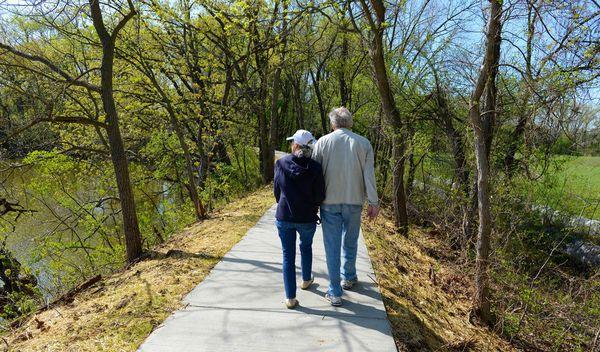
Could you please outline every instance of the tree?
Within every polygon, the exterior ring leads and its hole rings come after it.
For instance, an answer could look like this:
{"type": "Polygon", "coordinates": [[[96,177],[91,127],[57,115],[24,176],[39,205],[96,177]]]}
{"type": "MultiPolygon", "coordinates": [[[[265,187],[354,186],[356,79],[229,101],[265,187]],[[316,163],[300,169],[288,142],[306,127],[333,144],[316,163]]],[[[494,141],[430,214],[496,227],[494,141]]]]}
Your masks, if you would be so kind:
{"type": "MultiPolygon", "coordinates": [[[[53,81],[70,86],[81,87],[91,93],[100,95],[105,116],[104,121],[86,117],[56,116],[50,107],[47,116],[34,119],[28,126],[29,127],[41,122],[82,124],[99,127],[105,130],[107,134],[111,158],[119,193],[128,262],[134,262],[142,253],[142,244],[135,205],[135,201],[130,181],[129,168],[119,124],[119,117],[114,96],[113,73],[116,43],[119,33],[136,14],[136,10],[131,0],[127,1],[127,11],[116,24],[111,32],[106,26],[103,17],[103,13],[99,0],[88,0],[89,12],[97,38],[101,44],[100,86],[99,86],[84,78],[94,70],[89,70],[75,76],[62,69],[60,65],[43,56],[28,53],[5,43],[0,42],[0,48],[16,57],[23,59],[33,64],[28,70],[43,77],[50,77],[53,81]],[[39,73],[36,64],[41,64],[49,73],[39,73]]],[[[10,62],[4,61],[0,65],[10,65],[10,62]]]]}
{"type": "MultiPolygon", "coordinates": [[[[185,173],[187,177],[187,183],[185,184],[194,207],[195,215],[197,220],[203,220],[206,216],[206,210],[202,202],[198,193],[198,183],[195,174],[195,170],[189,146],[186,140],[185,135],[173,102],[166,89],[160,81],[158,69],[153,66],[153,62],[161,62],[158,59],[151,57],[149,53],[143,53],[144,43],[138,40],[132,44],[127,52],[121,52],[121,57],[134,66],[141,73],[146,77],[154,91],[151,100],[156,100],[167,112],[169,123],[177,138],[183,154],[185,163],[185,173]]],[[[198,176],[198,181],[202,178],[198,176]]]]}
{"type": "Polygon", "coordinates": [[[488,270],[489,264],[490,238],[492,227],[490,196],[489,185],[490,173],[488,156],[489,152],[488,141],[490,137],[487,133],[485,117],[480,108],[481,98],[486,88],[490,91],[496,89],[489,86],[496,85],[493,76],[500,56],[501,25],[502,2],[498,0],[490,0],[490,10],[486,33],[486,41],[483,62],[476,81],[469,103],[469,116],[475,136],[475,148],[477,179],[477,192],[479,223],[478,232],[475,281],[476,291],[473,302],[474,308],[474,313],[486,323],[491,321],[489,289],[489,277],[488,270]]]}
{"type": "MultiPolygon", "coordinates": [[[[393,159],[393,200],[395,224],[401,234],[408,235],[408,219],[404,181],[405,159],[404,152],[405,154],[406,145],[402,118],[395,101],[394,95],[391,89],[390,81],[384,55],[384,48],[383,37],[385,29],[385,19],[386,11],[384,2],[381,0],[370,0],[370,7],[366,0],[361,0],[361,5],[368,22],[372,38],[369,44],[369,51],[371,58],[376,83],[380,98],[383,111],[392,130],[393,159]]],[[[352,10],[350,5],[350,16],[352,17],[355,28],[359,30],[353,15],[352,10]]]]}
{"type": "MultiPolygon", "coordinates": [[[[519,162],[518,151],[523,155],[522,159],[526,162],[526,153],[521,150],[526,133],[533,128],[532,124],[542,111],[554,108],[563,97],[575,94],[577,90],[596,80],[600,75],[598,56],[600,50],[594,37],[594,31],[590,30],[590,24],[595,22],[600,15],[596,1],[580,0],[567,2],[558,1],[526,0],[524,4],[525,27],[523,31],[526,37],[519,36],[520,31],[514,31],[518,34],[507,33],[505,41],[517,50],[515,57],[502,64],[517,74],[519,84],[514,99],[518,100],[515,120],[510,127],[510,132],[504,147],[503,163],[506,174],[511,179],[519,162]]],[[[511,4],[511,11],[518,12],[520,3],[511,4]]]]}

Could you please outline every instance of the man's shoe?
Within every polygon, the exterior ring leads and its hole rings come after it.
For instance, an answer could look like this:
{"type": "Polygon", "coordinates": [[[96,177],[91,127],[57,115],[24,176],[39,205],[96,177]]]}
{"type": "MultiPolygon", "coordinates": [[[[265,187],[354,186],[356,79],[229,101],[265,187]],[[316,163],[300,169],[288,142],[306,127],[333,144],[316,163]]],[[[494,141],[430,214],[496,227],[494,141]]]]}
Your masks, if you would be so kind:
{"type": "Polygon", "coordinates": [[[330,302],[332,306],[334,306],[338,307],[342,305],[342,301],[341,297],[333,296],[329,294],[326,294],[326,299],[330,302]]]}
{"type": "Polygon", "coordinates": [[[291,298],[293,299],[286,299],[285,303],[287,308],[290,309],[294,309],[299,303],[297,299],[295,298],[291,298]]]}
{"type": "Polygon", "coordinates": [[[303,290],[305,290],[309,288],[314,281],[314,277],[311,277],[311,279],[307,281],[302,281],[300,288],[303,290]]]}
{"type": "Polygon", "coordinates": [[[350,290],[356,285],[358,281],[357,279],[352,279],[354,280],[342,280],[341,285],[344,290],[350,290]]]}

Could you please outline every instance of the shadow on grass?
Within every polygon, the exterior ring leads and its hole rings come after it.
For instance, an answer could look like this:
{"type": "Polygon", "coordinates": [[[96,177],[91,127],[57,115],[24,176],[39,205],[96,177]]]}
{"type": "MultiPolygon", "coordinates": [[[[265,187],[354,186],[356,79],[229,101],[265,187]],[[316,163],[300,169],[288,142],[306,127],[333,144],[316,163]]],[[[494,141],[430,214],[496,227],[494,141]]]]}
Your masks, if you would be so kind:
{"type": "Polygon", "coordinates": [[[451,351],[460,350],[468,351],[469,348],[462,349],[451,348],[443,338],[430,328],[408,307],[392,300],[387,297],[384,297],[385,306],[393,313],[387,315],[392,327],[392,332],[397,345],[400,351],[451,351]]]}
{"type": "Polygon", "coordinates": [[[176,249],[170,249],[165,253],[153,250],[146,251],[143,255],[142,260],[161,260],[169,258],[186,259],[195,258],[208,259],[219,260],[223,257],[216,256],[202,252],[194,253],[176,249]]]}

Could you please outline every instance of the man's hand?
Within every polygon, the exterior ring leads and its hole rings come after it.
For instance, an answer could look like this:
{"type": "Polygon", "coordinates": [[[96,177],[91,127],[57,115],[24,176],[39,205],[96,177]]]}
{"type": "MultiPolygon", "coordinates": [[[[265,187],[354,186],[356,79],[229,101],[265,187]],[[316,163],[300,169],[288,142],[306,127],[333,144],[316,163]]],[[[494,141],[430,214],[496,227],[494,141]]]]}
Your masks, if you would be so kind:
{"type": "Polygon", "coordinates": [[[367,211],[367,216],[370,220],[374,220],[377,216],[379,212],[379,207],[375,205],[369,205],[367,211]]]}

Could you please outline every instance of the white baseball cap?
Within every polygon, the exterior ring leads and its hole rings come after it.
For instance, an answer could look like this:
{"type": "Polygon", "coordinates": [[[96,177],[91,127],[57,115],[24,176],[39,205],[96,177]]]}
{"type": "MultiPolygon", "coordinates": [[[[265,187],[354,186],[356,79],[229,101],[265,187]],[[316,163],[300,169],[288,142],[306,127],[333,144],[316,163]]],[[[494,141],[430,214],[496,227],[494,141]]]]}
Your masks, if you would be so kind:
{"type": "Polygon", "coordinates": [[[311,143],[315,142],[315,139],[311,133],[312,132],[310,132],[306,130],[300,129],[295,132],[293,136],[286,138],[287,141],[292,140],[296,143],[300,145],[307,145],[311,143]]]}

